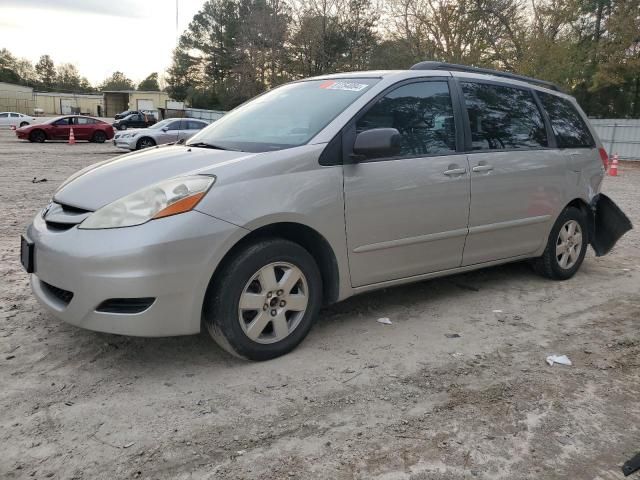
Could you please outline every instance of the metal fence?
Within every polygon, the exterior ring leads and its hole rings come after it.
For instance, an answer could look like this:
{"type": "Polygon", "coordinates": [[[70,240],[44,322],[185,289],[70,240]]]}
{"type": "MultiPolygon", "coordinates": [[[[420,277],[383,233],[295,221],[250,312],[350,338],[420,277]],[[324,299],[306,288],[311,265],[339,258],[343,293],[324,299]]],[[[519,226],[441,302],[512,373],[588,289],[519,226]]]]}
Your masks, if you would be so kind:
{"type": "Polygon", "coordinates": [[[640,161],[640,119],[591,119],[591,122],[604,146],[610,156],[618,153],[620,160],[629,160],[640,161]]]}
{"type": "Polygon", "coordinates": [[[18,98],[6,96],[0,96],[0,112],[5,112],[5,111],[22,113],[29,115],[33,115],[34,103],[33,99],[18,98]]]}

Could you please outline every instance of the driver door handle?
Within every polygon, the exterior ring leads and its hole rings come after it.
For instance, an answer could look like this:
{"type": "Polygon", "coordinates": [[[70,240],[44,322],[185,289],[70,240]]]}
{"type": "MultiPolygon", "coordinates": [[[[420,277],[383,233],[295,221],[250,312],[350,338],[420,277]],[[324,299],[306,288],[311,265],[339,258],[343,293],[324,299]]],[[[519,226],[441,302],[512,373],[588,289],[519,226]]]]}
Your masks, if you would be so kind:
{"type": "Polygon", "coordinates": [[[493,170],[493,167],[490,165],[482,164],[484,165],[478,165],[472,168],[472,171],[475,172],[484,172],[493,170]]]}

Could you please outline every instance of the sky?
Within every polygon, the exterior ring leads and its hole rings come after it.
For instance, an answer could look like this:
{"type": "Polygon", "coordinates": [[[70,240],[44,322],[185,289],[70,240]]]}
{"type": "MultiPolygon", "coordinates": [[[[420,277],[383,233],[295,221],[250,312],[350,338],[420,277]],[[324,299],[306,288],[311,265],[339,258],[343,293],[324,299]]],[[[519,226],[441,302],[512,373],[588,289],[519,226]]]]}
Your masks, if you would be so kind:
{"type": "Polygon", "coordinates": [[[36,63],[42,54],[49,54],[56,63],[71,63],[95,86],[118,69],[137,83],[154,71],[161,73],[170,66],[172,54],[177,42],[176,27],[176,1],[178,5],[178,29],[181,34],[206,0],[0,0],[0,48],[6,48],[17,57],[24,57],[36,63]]]}

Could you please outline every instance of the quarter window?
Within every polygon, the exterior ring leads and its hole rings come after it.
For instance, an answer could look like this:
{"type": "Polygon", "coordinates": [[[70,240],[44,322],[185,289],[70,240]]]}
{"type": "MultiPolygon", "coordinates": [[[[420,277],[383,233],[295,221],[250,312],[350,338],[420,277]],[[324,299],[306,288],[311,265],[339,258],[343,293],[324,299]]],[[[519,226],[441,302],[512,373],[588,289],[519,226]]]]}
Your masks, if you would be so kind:
{"type": "Polygon", "coordinates": [[[375,103],[357,122],[356,127],[357,133],[376,128],[396,128],[401,136],[401,156],[410,157],[444,154],[455,152],[455,126],[452,106],[448,83],[444,81],[432,81],[407,84],[394,90],[375,103]]]}
{"type": "Polygon", "coordinates": [[[462,88],[469,119],[471,130],[472,150],[496,150],[500,149],[537,148],[548,146],[547,136],[543,119],[531,92],[527,90],[519,89],[496,85],[471,82],[462,82],[462,88]]]}
{"type": "Polygon", "coordinates": [[[595,144],[594,140],[585,122],[569,100],[563,98],[558,96],[539,92],[538,94],[544,108],[549,116],[550,122],[559,148],[593,148],[595,144]]]}

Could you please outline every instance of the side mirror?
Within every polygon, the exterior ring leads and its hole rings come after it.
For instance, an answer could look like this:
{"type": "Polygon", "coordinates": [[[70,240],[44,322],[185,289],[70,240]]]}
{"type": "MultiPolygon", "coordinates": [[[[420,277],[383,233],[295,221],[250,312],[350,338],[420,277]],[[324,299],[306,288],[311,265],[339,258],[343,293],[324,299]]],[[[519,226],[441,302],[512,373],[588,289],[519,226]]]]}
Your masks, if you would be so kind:
{"type": "Polygon", "coordinates": [[[168,131],[168,127],[163,127],[161,130],[164,132],[167,132],[168,131]]]}
{"type": "Polygon", "coordinates": [[[398,155],[401,149],[400,135],[397,129],[393,128],[378,128],[361,132],[356,137],[351,157],[354,162],[360,161],[369,158],[375,158],[392,157],[398,155]]]}

